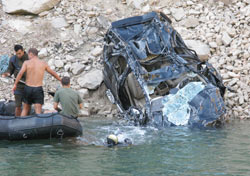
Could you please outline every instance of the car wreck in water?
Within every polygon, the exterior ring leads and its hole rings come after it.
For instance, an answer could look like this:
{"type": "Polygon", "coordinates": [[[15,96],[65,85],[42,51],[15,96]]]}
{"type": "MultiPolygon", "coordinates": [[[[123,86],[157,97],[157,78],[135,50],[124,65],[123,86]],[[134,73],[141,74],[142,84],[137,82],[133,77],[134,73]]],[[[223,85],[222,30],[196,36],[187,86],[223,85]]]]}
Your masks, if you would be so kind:
{"type": "Polygon", "coordinates": [[[110,101],[116,105],[122,115],[133,122],[137,125],[151,125],[160,127],[169,126],[205,126],[217,124],[226,112],[226,110],[223,98],[226,89],[222,81],[221,77],[211,64],[201,61],[194,50],[189,49],[185,44],[178,32],[171,26],[171,21],[165,14],[161,13],[152,12],[141,16],[137,16],[113,22],[106,34],[103,54],[104,60],[104,82],[107,88],[107,95],[110,101]]]}

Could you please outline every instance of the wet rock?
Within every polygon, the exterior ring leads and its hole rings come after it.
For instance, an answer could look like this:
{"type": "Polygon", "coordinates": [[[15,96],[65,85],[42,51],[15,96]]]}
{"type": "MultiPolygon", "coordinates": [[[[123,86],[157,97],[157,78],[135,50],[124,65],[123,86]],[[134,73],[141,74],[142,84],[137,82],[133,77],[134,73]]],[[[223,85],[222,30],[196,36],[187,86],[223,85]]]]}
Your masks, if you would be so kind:
{"type": "Polygon", "coordinates": [[[195,50],[200,59],[200,60],[204,61],[208,59],[210,53],[210,49],[209,46],[199,41],[193,40],[186,40],[184,41],[187,46],[191,49],[195,50]]]}
{"type": "Polygon", "coordinates": [[[86,88],[90,90],[94,90],[99,87],[103,80],[103,74],[101,70],[98,70],[94,69],[96,70],[91,70],[91,71],[83,75],[79,78],[78,79],[77,81],[79,85],[83,88],[86,88]]]}
{"type": "Polygon", "coordinates": [[[3,9],[6,13],[17,14],[38,14],[44,11],[46,11],[52,8],[61,1],[59,0],[2,0],[3,8],[3,9]]]}
{"type": "Polygon", "coordinates": [[[51,20],[51,23],[53,27],[58,28],[68,27],[69,25],[66,20],[62,17],[57,17],[59,18],[55,18],[51,20]]]}
{"type": "Polygon", "coordinates": [[[77,75],[83,72],[85,67],[85,65],[79,63],[76,63],[72,64],[72,68],[71,66],[72,70],[72,73],[75,75],[77,75]]]}
{"type": "Polygon", "coordinates": [[[38,56],[39,58],[43,58],[48,56],[48,52],[46,48],[43,48],[39,51],[38,56]]]}

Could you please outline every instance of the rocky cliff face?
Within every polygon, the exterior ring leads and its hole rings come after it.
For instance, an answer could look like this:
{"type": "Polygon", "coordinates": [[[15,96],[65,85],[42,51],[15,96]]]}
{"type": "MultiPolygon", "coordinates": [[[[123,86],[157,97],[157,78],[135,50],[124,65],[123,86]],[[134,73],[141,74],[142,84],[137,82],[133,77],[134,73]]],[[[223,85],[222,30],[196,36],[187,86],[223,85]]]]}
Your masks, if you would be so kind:
{"type": "MultiPolygon", "coordinates": [[[[164,1],[150,0],[109,0],[105,1],[99,0],[94,1],[82,0],[43,0],[36,4],[34,0],[28,0],[24,2],[29,4],[25,5],[23,0],[1,0],[0,5],[0,55],[7,54],[10,56],[13,52],[13,48],[14,44],[22,44],[27,50],[31,47],[35,47],[39,49],[39,54],[40,58],[46,60],[53,69],[62,76],[70,76],[72,80],[72,87],[78,90],[85,101],[85,109],[81,112],[85,115],[88,115],[97,113],[111,117],[113,113],[116,114],[116,108],[108,103],[104,93],[105,89],[102,84],[102,57],[103,37],[111,22],[123,18],[138,15],[152,11],[161,11],[171,18],[174,27],[181,35],[188,46],[196,51],[202,60],[209,59],[209,62],[213,64],[223,76],[225,84],[230,87],[236,92],[227,92],[225,99],[229,113],[232,118],[245,118],[250,117],[250,106],[249,102],[250,90],[250,22],[250,0],[206,0],[202,1],[196,0],[168,0],[164,1]]],[[[13,81],[0,78],[0,99],[13,98],[11,91],[13,81]]],[[[59,83],[53,79],[50,75],[46,75],[44,83],[45,91],[54,90],[58,87],[59,83]]],[[[52,98],[46,95],[46,103],[45,108],[50,109],[51,107],[52,98]]]]}

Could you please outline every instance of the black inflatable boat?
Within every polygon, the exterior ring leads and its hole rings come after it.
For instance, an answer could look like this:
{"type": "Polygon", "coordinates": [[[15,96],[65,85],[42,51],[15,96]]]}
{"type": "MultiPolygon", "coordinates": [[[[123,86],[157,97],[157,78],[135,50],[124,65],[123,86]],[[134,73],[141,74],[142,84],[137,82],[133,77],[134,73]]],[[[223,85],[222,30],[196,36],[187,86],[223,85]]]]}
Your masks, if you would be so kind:
{"type": "Polygon", "coordinates": [[[0,102],[0,140],[6,139],[7,140],[17,140],[38,139],[59,138],[70,137],[74,137],[78,136],[82,134],[82,127],[79,121],[75,118],[68,117],[57,113],[34,115],[23,117],[14,117],[15,102],[0,102]]]}

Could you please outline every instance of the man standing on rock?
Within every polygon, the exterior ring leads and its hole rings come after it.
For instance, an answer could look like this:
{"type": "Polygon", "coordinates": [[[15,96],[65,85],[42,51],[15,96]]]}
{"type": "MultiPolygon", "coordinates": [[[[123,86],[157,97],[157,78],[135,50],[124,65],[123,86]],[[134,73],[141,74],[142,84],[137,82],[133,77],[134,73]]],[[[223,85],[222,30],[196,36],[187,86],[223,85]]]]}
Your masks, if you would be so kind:
{"type": "Polygon", "coordinates": [[[76,118],[78,116],[79,112],[79,108],[82,109],[82,104],[83,102],[80,96],[77,92],[70,88],[70,78],[68,77],[63,77],[61,81],[61,83],[63,87],[56,91],[54,98],[54,109],[58,111],[59,110],[58,105],[60,103],[62,107],[62,111],[60,113],[64,115],[69,116],[76,118]]]}
{"type": "MultiPolygon", "coordinates": [[[[10,59],[9,65],[6,73],[3,74],[2,77],[11,76],[13,73],[16,78],[22,66],[24,62],[24,61],[28,60],[28,54],[26,53],[21,45],[15,45],[14,48],[16,55],[12,56],[10,59]]],[[[23,95],[25,84],[24,85],[25,79],[25,73],[20,80],[20,81],[17,82],[16,89],[14,92],[15,102],[15,107],[16,105],[15,112],[15,116],[20,116],[21,114],[21,109],[22,105],[23,95]]]]}
{"type": "Polygon", "coordinates": [[[42,106],[44,103],[44,94],[42,86],[43,86],[43,81],[45,70],[58,80],[61,81],[60,77],[58,76],[56,72],[51,69],[46,62],[42,61],[38,58],[38,53],[37,49],[33,48],[29,49],[28,54],[30,60],[24,62],[24,63],[17,77],[14,85],[13,90],[14,92],[17,88],[17,84],[25,72],[26,72],[26,84],[24,88],[24,107],[22,111],[21,116],[27,116],[29,111],[32,104],[34,104],[36,114],[41,114],[42,110],[42,106]]]}

